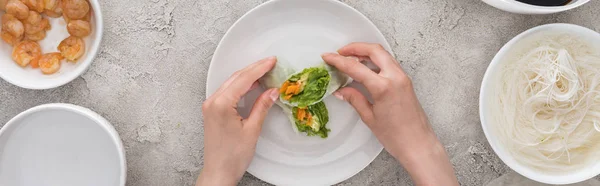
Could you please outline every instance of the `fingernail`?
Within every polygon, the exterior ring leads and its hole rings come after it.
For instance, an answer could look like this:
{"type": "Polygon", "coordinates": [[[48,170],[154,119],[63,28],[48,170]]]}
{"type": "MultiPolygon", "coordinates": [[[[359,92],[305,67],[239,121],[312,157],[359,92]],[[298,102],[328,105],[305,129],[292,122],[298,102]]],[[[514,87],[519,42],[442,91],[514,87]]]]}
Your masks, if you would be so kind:
{"type": "Polygon", "coordinates": [[[270,61],[270,60],[274,60],[277,58],[275,56],[272,56],[265,58],[265,60],[270,61]]]}
{"type": "Polygon", "coordinates": [[[320,56],[325,57],[336,55],[333,53],[325,53],[320,56]]]}
{"type": "Polygon", "coordinates": [[[347,58],[354,60],[358,62],[360,62],[360,59],[358,57],[352,56],[347,56],[347,58]]]}
{"type": "Polygon", "coordinates": [[[344,101],[344,98],[342,94],[338,92],[334,92],[333,95],[337,98],[343,101],[344,101]]]}
{"type": "Polygon", "coordinates": [[[276,89],[271,89],[270,95],[269,95],[272,100],[275,101],[278,99],[279,95],[279,91],[276,89]]]}

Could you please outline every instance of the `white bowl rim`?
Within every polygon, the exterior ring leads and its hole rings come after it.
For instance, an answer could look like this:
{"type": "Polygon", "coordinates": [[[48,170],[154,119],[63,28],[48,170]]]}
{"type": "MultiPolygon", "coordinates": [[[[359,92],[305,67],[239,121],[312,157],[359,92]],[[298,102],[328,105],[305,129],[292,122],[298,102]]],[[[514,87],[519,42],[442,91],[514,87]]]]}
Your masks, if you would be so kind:
{"type": "Polygon", "coordinates": [[[94,35],[95,39],[90,48],[91,50],[89,61],[82,61],[78,62],[83,64],[77,68],[73,69],[74,73],[63,74],[68,77],[61,81],[54,81],[50,82],[46,85],[40,86],[34,86],[15,81],[11,78],[6,77],[3,73],[0,73],[0,78],[16,86],[27,89],[38,90],[52,89],[66,84],[72,81],[83,74],[89,68],[96,57],[100,49],[100,45],[102,41],[103,33],[104,29],[103,24],[103,20],[101,8],[98,0],[89,0],[90,5],[91,5],[94,13],[95,29],[96,31],[94,35]]]}
{"type": "Polygon", "coordinates": [[[21,120],[35,113],[46,110],[52,109],[56,109],[63,110],[75,113],[86,117],[93,121],[101,127],[110,137],[115,145],[116,145],[120,163],[119,161],[121,171],[120,180],[120,186],[125,186],[127,175],[126,157],[123,145],[118,133],[110,123],[104,118],[98,114],[91,110],[87,108],[75,105],[62,103],[50,103],[52,104],[47,104],[36,106],[20,113],[8,121],[0,130],[0,136],[2,136],[5,132],[11,128],[15,127],[16,123],[21,120]]]}
{"type": "MultiPolygon", "coordinates": [[[[501,60],[514,45],[516,43],[532,33],[542,30],[554,28],[566,28],[572,30],[578,30],[571,33],[577,34],[580,33],[588,33],[592,35],[596,35],[600,40],[600,33],[597,32],[585,27],[577,25],[565,23],[553,23],[538,26],[525,31],[516,36],[504,45],[494,57],[488,67],[484,75],[480,91],[479,104],[480,123],[487,140],[493,150],[502,161],[513,170],[521,175],[538,182],[549,184],[571,184],[587,180],[592,178],[600,173],[600,169],[592,170],[588,168],[591,171],[580,171],[573,173],[566,177],[562,176],[550,175],[533,171],[534,170],[518,162],[509,154],[500,147],[500,144],[496,145],[498,143],[492,143],[492,135],[486,126],[486,122],[483,105],[484,105],[484,101],[483,97],[488,94],[486,90],[491,83],[489,82],[493,72],[500,65],[501,60]]],[[[593,166],[597,168],[600,162],[593,166]]]]}
{"type": "Polygon", "coordinates": [[[516,5],[523,6],[523,8],[535,9],[542,10],[548,10],[563,11],[575,8],[580,6],[584,4],[589,2],[591,0],[577,0],[573,3],[561,6],[545,6],[533,5],[517,1],[518,0],[501,0],[499,1],[504,1],[508,3],[511,3],[516,5]]]}

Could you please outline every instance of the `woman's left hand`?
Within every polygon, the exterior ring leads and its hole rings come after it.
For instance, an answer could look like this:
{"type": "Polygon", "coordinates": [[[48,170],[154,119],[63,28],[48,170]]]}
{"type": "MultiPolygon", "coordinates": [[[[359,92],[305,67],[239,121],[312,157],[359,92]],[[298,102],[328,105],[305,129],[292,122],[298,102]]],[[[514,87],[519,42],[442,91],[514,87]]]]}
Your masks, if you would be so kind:
{"type": "Polygon", "coordinates": [[[238,103],[243,96],[249,91],[258,86],[257,80],[273,68],[276,62],[276,57],[269,57],[253,64],[235,73],[211,96],[203,103],[204,129],[204,166],[197,181],[197,186],[202,185],[236,185],[243,175],[250,164],[255,152],[256,144],[262,127],[263,121],[276,99],[278,99],[279,93],[277,89],[270,89],[264,92],[256,101],[248,118],[245,119],[240,116],[236,109],[238,103]]]}

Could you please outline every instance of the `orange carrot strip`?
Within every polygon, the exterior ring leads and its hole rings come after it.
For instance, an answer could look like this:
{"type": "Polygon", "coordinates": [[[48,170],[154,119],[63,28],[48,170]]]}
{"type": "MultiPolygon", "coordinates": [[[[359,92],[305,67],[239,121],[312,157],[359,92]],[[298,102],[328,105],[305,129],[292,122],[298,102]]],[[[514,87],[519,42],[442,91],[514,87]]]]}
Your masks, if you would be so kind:
{"type": "Polygon", "coordinates": [[[287,89],[290,84],[290,83],[291,82],[287,81],[285,82],[284,82],[279,91],[280,93],[284,93],[287,89]]]}
{"type": "Polygon", "coordinates": [[[294,92],[292,93],[295,95],[299,94],[301,91],[301,85],[298,85],[294,92]]]}
{"type": "Polygon", "coordinates": [[[298,88],[299,90],[299,87],[294,85],[290,85],[292,86],[288,86],[287,90],[285,92],[286,95],[293,94],[294,94],[294,91],[295,93],[298,88]]]}
{"type": "Polygon", "coordinates": [[[309,126],[312,126],[313,121],[312,114],[309,113],[311,112],[307,112],[307,117],[308,115],[307,119],[307,123],[305,123],[309,126]]]}
{"type": "Polygon", "coordinates": [[[283,98],[286,100],[290,100],[293,95],[288,95],[283,98]]]}
{"type": "Polygon", "coordinates": [[[306,114],[305,109],[298,109],[297,115],[297,119],[301,121],[304,120],[306,114]]]}

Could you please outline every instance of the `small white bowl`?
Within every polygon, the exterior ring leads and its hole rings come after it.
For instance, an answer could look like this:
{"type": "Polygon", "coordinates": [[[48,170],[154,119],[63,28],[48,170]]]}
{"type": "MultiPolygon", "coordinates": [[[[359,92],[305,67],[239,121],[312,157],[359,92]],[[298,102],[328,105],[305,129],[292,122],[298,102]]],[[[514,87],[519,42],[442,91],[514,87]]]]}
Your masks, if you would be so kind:
{"type": "Polygon", "coordinates": [[[590,165],[578,170],[569,172],[565,172],[559,175],[546,173],[531,168],[518,162],[505,148],[500,140],[496,138],[496,133],[494,130],[494,124],[489,109],[492,105],[489,101],[495,90],[494,86],[498,79],[499,73],[505,59],[509,58],[511,51],[516,50],[521,50],[522,41],[527,40],[540,34],[551,32],[557,32],[562,33],[566,32],[582,38],[594,47],[600,49],[600,34],[587,28],[570,24],[557,23],[555,24],[547,24],[530,29],[522,33],[515,37],[503,46],[493,59],[486,71],[482,83],[480,93],[479,107],[481,124],[486,137],[492,148],[501,160],[512,169],[518,173],[530,179],[547,184],[568,184],[580,182],[592,178],[600,173],[600,162],[590,165]]]}
{"type": "Polygon", "coordinates": [[[540,6],[532,5],[516,1],[517,0],[481,0],[484,2],[499,9],[509,12],[523,14],[549,14],[556,13],[569,10],[580,6],[590,1],[591,0],[572,0],[569,4],[562,6],[557,6],[553,7],[547,6],[540,6]]]}
{"type": "MultiPolygon", "coordinates": [[[[71,63],[63,60],[60,70],[56,73],[51,75],[45,75],[38,69],[33,69],[29,66],[24,68],[19,66],[13,61],[12,56],[13,47],[0,40],[0,78],[14,85],[28,89],[49,89],[61,86],[70,82],[85,72],[91,64],[98,52],[102,38],[103,28],[103,22],[101,9],[98,0],[89,0],[92,12],[91,23],[92,27],[92,31],[90,35],[84,38],[86,46],[86,53],[79,59],[77,63],[71,63]]],[[[57,47],[61,41],[69,36],[66,27],[66,23],[62,17],[58,18],[50,18],[52,29],[47,32],[47,37],[38,43],[42,46],[42,53],[58,52],[57,47]]]]}
{"type": "Polygon", "coordinates": [[[124,186],[126,179],[126,165],[124,149],[118,134],[111,124],[101,116],[90,110],[82,107],[68,104],[48,104],[35,107],[21,113],[16,116],[0,129],[0,185],[16,186],[50,185],[73,186],[124,186]]]}

